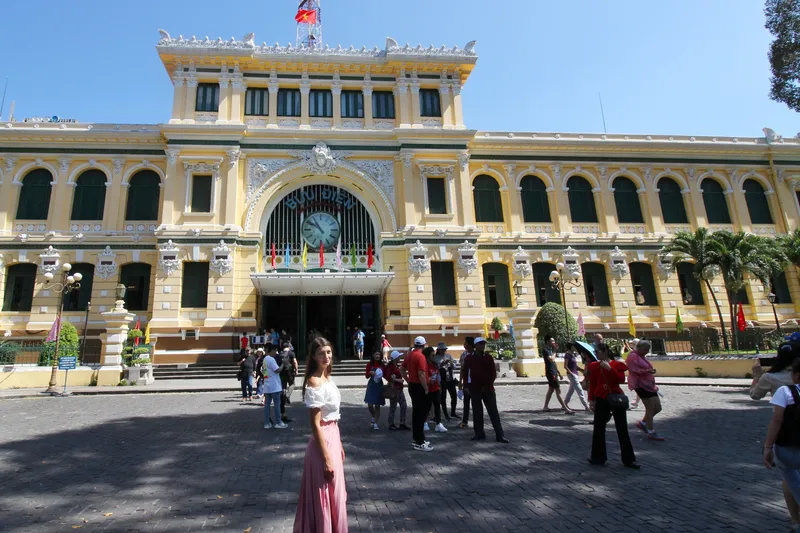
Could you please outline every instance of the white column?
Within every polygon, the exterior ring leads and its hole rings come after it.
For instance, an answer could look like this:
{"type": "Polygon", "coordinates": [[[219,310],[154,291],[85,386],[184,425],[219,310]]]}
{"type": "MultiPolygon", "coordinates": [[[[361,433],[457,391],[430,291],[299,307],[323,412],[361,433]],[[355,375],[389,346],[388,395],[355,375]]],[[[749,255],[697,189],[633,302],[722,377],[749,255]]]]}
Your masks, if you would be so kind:
{"type": "Polygon", "coordinates": [[[176,77],[173,82],[174,87],[172,115],[169,123],[180,123],[183,115],[182,115],[184,108],[184,101],[186,97],[186,85],[183,77],[176,77]]]}
{"type": "Polygon", "coordinates": [[[393,90],[397,100],[397,104],[396,108],[399,108],[400,114],[400,128],[411,128],[411,123],[410,112],[408,100],[408,86],[407,81],[404,79],[399,81],[397,85],[393,90]]]}
{"type": "Polygon", "coordinates": [[[342,85],[338,82],[334,82],[331,88],[332,98],[333,128],[341,128],[341,99],[342,85]]]}
{"type": "Polygon", "coordinates": [[[373,110],[372,97],[373,89],[370,82],[366,82],[362,88],[362,90],[364,101],[364,121],[365,129],[370,129],[374,127],[373,110]]]}
{"type": "Polygon", "coordinates": [[[198,82],[195,77],[187,77],[186,82],[185,107],[184,108],[183,122],[193,124],[194,122],[198,82]]]}
{"type": "Polygon", "coordinates": [[[218,116],[216,122],[218,124],[225,124],[229,121],[230,93],[230,80],[226,77],[221,77],[219,80],[219,87],[218,116]]]}
{"type": "Polygon", "coordinates": [[[453,113],[453,99],[451,95],[451,86],[444,81],[439,88],[442,112],[442,127],[445,129],[452,129],[455,127],[455,123],[453,113]]]}
{"type": "Polygon", "coordinates": [[[271,79],[268,86],[269,94],[268,124],[268,127],[275,128],[277,127],[277,116],[278,98],[279,84],[277,79],[271,79]]]}
{"type": "Polygon", "coordinates": [[[420,88],[419,82],[417,79],[413,79],[411,83],[411,92],[412,128],[421,128],[422,124],[420,110],[419,92],[420,88]]]}
{"type": "Polygon", "coordinates": [[[244,100],[247,88],[247,85],[242,78],[237,78],[232,81],[232,90],[230,110],[229,123],[236,124],[243,124],[243,108],[242,104],[244,100]]]}
{"type": "Polygon", "coordinates": [[[309,97],[311,88],[307,73],[303,73],[303,80],[300,85],[301,101],[301,114],[300,129],[310,129],[310,120],[309,111],[310,113],[309,97]]]}

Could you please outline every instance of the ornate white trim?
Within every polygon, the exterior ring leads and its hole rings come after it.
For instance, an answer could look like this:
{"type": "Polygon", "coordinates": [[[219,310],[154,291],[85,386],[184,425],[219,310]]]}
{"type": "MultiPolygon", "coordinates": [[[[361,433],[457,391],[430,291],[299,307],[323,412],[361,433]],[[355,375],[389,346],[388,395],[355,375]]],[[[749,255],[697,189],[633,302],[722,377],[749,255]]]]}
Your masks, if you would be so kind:
{"type": "Polygon", "coordinates": [[[394,165],[392,160],[353,160],[346,162],[359,169],[366,175],[372,178],[386,194],[393,205],[395,200],[394,173],[394,165]]]}
{"type": "Polygon", "coordinates": [[[295,128],[300,126],[300,121],[296,119],[279,119],[278,122],[278,126],[281,127],[291,127],[295,128]]]}
{"type": "Polygon", "coordinates": [[[347,129],[363,129],[364,123],[362,119],[343,119],[341,125],[342,128],[347,129]]]}
{"type": "Polygon", "coordinates": [[[231,250],[223,240],[220,240],[220,243],[212,249],[212,259],[210,263],[210,269],[221,276],[233,271],[233,260],[231,254],[231,250]]]}
{"type": "Polygon", "coordinates": [[[454,165],[439,164],[433,165],[427,165],[420,163],[419,167],[420,169],[420,176],[424,179],[430,177],[434,177],[443,176],[447,178],[448,184],[453,180],[454,165]]]}
{"type": "Polygon", "coordinates": [[[229,165],[232,166],[237,164],[242,154],[239,148],[233,148],[235,149],[230,149],[226,151],[227,156],[229,161],[229,165]]]}
{"type": "Polygon", "coordinates": [[[373,128],[377,130],[393,130],[395,127],[395,119],[373,119],[373,128]]]}
{"type": "Polygon", "coordinates": [[[477,254],[477,247],[476,245],[465,240],[458,248],[459,257],[457,262],[459,267],[469,275],[478,267],[477,254]]]}
{"type": "Polygon", "coordinates": [[[657,262],[656,266],[660,275],[666,278],[670,278],[672,274],[674,257],[672,253],[664,254],[664,250],[663,246],[657,255],[657,262]]]}
{"type": "Polygon", "coordinates": [[[40,268],[43,273],[57,273],[60,265],[60,253],[50,245],[40,255],[40,268]]]}
{"type": "Polygon", "coordinates": [[[192,163],[184,160],[185,178],[188,183],[193,174],[212,174],[215,181],[220,179],[220,162],[207,163],[207,162],[192,163]]]}
{"type": "Polygon", "coordinates": [[[576,273],[579,277],[582,273],[579,261],[579,253],[570,246],[562,252],[562,257],[565,265],[565,269],[573,278],[576,273]]]}
{"type": "Polygon", "coordinates": [[[415,274],[420,275],[426,272],[431,268],[428,248],[421,244],[421,243],[418,239],[414,246],[410,248],[409,263],[409,270],[415,274]]]}
{"type": "Polygon", "coordinates": [[[181,260],[177,257],[181,250],[173,243],[172,239],[159,248],[160,256],[158,263],[159,267],[163,270],[167,276],[171,276],[181,267],[181,260]]]}
{"type": "Polygon", "coordinates": [[[614,250],[610,253],[611,265],[610,269],[611,269],[612,274],[620,278],[629,275],[629,268],[626,259],[625,253],[620,250],[618,246],[615,246],[614,250]]]}
{"type": "Polygon", "coordinates": [[[530,261],[530,254],[524,250],[520,245],[513,254],[513,260],[512,269],[517,275],[524,278],[532,274],[532,267],[530,261]]]}
{"type": "Polygon", "coordinates": [[[316,143],[315,147],[310,151],[290,151],[288,154],[301,160],[303,166],[312,172],[317,175],[328,175],[341,165],[341,161],[347,154],[343,152],[338,152],[334,153],[324,142],[321,141],[316,143]]]}
{"type": "Polygon", "coordinates": [[[117,274],[117,270],[116,255],[110,246],[106,246],[104,250],[98,255],[98,260],[95,272],[100,278],[107,279],[117,274]]]}
{"type": "Polygon", "coordinates": [[[246,196],[246,202],[250,202],[256,191],[267,178],[282,168],[292,163],[292,159],[248,159],[248,178],[246,196]]]}

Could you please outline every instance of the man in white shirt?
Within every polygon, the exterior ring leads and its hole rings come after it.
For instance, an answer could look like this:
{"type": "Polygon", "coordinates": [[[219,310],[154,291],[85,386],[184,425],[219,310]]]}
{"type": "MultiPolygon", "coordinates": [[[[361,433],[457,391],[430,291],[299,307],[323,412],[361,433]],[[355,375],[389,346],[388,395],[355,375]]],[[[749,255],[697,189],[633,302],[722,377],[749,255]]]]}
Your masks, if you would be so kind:
{"type": "Polygon", "coordinates": [[[284,429],[289,426],[281,420],[280,406],[281,402],[282,386],[279,372],[280,368],[275,358],[278,351],[276,345],[269,343],[265,346],[266,352],[261,370],[264,376],[264,388],[265,396],[264,413],[265,419],[264,428],[269,429],[273,428],[284,429]],[[270,421],[270,406],[272,404],[272,416],[275,424],[270,421]]]}

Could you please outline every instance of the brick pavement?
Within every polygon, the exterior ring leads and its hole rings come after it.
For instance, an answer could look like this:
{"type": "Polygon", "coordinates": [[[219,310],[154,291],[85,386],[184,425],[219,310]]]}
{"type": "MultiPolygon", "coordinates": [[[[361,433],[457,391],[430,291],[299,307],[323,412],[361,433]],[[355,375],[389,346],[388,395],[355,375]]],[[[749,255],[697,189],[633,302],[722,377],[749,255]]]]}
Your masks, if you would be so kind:
{"type": "MultiPolygon", "coordinates": [[[[410,531],[415,532],[541,531],[548,532],[763,532],[789,529],[777,474],[760,467],[760,447],[771,410],[766,402],[752,402],[743,389],[663,387],[665,409],[658,429],[669,438],[665,443],[648,442],[641,433],[632,436],[642,471],[622,469],[612,428],[608,434],[610,464],[596,469],[586,464],[591,431],[588,415],[540,414],[545,388],[520,386],[498,388],[501,416],[512,445],[469,442],[470,432],[452,427],[448,434],[431,434],[434,453],[413,452],[409,433],[370,432],[360,390],[344,391],[342,433],[346,443],[350,530],[356,532],[410,531]]],[[[66,531],[216,531],[291,532],[305,446],[309,432],[304,410],[298,404],[288,407],[295,419],[291,430],[262,430],[262,409],[252,405],[241,405],[232,393],[221,393],[13,399],[0,402],[0,531],[48,533],[66,531]]]]}

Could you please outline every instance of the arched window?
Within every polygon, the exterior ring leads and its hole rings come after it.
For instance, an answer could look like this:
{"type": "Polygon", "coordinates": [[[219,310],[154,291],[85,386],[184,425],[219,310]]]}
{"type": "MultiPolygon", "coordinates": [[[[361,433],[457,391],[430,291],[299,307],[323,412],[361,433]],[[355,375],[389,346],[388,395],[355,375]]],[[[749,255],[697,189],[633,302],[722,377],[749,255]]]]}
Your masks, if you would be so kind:
{"type": "Polygon", "coordinates": [[[585,292],[586,302],[587,306],[610,306],[609,294],[605,268],[603,264],[599,263],[588,262],[582,264],[581,267],[585,292]]]}
{"type": "Polygon", "coordinates": [[[486,175],[480,175],[475,178],[473,182],[473,191],[476,222],[503,222],[502,202],[498,183],[493,177],[486,175]]]}
{"type": "Polygon", "coordinates": [[[702,292],[700,282],[694,276],[694,264],[686,262],[680,262],[677,266],[677,273],[682,300],[684,305],[704,305],[704,297],[702,292]]]}
{"type": "Polygon", "coordinates": [[[92,169],[84,172],[77,178],[74,194],[71,217],[71,220],[96,220],[98,221],[103,219],[106,190],[106,176],[101,170],[92,169]]]}
{"type": "Polygon", "coordinates": [[[560,291],[552,287],[549,277],[550,273],[556,269],[556,264],[540,262],[533,265],[533,274],[536,293],[537,303],[539,307],[543,306],[546,302],[553,302],[561,304],[561,298],[560,291]]]}
{"type": "Polygon", "coordinates": [[[752,224],[774,224],[770,211],[769,204],[763,187],[756,179],[749,179],[744,182],[743,187],[746,203],[752,224]]]}
{"type": "Polygon", "coordinates": [[[80,283],[80,288],[65,293],[63,301],[63,311],[85,311],[89,302],[91,301],[91,296],[93,283],[94,265],[86,263],[78,263],[72,265],[72,269],[69,272],[69,276],[79,272],[82,276],[80,283]]]}
{"type": "Polygon", "coordinates": [[[51,192],[52,174],[47,170],[42,168],[38,168],[26,174],[22,180],[22,184],[17,208],[16,219],[21,220],[46,220],[48,217],[51,192]]]}
{"type": "Polygon", "coordinates": [[[572,176],[567,183],[569,204],[572,222],[585,223],[596,223],[598,220],[594,198],[591,185],[586,179],[580,176],[572,176]]]}
{"type": "Polygon", "coordinates": [[[158,221],[160,192],[160,178],[157,173],[151,170],[144,170],[138,172],[130,179],[127,199],[125,220],[134,221],[158,221]]]}
{"type": "Polygon", "coordinates": [[[31,263],[20,263],[18,264],[10,265],[7,269],[5,290],[2,311],[17,311],[26,312],[31,310],[37,266],[31,263]]]}
{"type": "Polygon", "coordinates": [[[549,206],[548,196],[544,182],[538,176],[529,175],[522,178],[520,183],[521,189],[520,193],[523,210],[523,218],[524,222],[551,222],[551,218],[549,206]]]}
{"type": "Polygon", "coordinates": [[[684,224],[688,223],[688,218],[680,185],[675,180],[665,177],[658,181],[659,197],[664,223],[669,224],[684,224]]]}
{"type": "Polygon", "coordinates": [[[731,224],[731,219],[726,198],[721,184],[714,179],[708,178],[701,183],[702,194],[707,216],[708,223],[715,224],[731,224]]]}
{"type": "Polygon", "coordinates": [[[657,294],[651,265],[647,263],[637,262],[632,262],[629,265],[632,284],[636,305],[651,306],[658,306],[658,301],[657,294]]]}
{"type": "Polygon", "coordinates": [[[633,181],[626,177],[617,177],[613,183],[615,204],[619,223],[642,223],[644,222],[637,188],[633,181]]]}
{"type": "Polygon", "coordinates": [[[511,298],[509,280],[509,273],[507,265],[500,263],[487,263],[482,266],[484,286],[485,304],[487,308],[511,307],[511,298]]]}
{"type": "Polygon", "coordinates": [[[120,283],[126,286],[126,291],[124,299],[126,309],[137,311],[144,311],[148,310],[149,291],[151,274],[151,265],[144,263],[130,263],[121,267],[120,283]]]}

